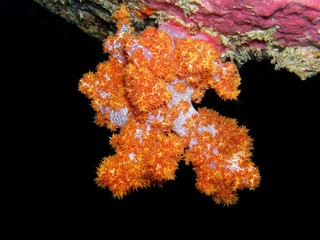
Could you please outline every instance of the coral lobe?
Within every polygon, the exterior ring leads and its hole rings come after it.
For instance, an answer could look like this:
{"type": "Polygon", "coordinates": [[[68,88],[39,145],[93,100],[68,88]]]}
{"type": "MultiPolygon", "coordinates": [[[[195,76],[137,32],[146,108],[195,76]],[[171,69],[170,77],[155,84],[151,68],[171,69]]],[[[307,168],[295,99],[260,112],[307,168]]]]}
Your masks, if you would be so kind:
{"type": "Polygon", "coordinates": [[[214,45],[204,39],[193,37],[185,37],[172,34],[168,31],[149,27],[138,36],[134,34],[134,29],[130,26],[129,17],[123,4],[114,16],[118,29],[117,33],[104,41],[104,52],[111,54],[108,60],[99,64],[95,73],[90,72],[84,75],[79,84],[79,90],[89,98],[96,113],[95,121],[98,125],[107,127],[113,131],[120,129],[110,139],[110,143],[114,148],[116,153],[103,159],[98,167],[96,181],[99,186],[109,188],[115,197],[122,198],[132,190],[156,184],[161,185],[166,181],[175,179],[175,175],[180,159],[192,165],[197,177],[196,186],[198,190],[211,197],[216,203],[233,204],[237,201],[237,189],[249,188],[254,189],[259,185],[260,177],[257,167],[250,161],[252,145],[252,141],[245,127],[238,126],[236,120],[221,116],[213,110],[202,108],[194,109],[192,102],[200,103],[206,91],[212,87],[222,99],[236,99],[239,94],[240,77],[234,63],[221,61],[219,52],[214,45]]]}

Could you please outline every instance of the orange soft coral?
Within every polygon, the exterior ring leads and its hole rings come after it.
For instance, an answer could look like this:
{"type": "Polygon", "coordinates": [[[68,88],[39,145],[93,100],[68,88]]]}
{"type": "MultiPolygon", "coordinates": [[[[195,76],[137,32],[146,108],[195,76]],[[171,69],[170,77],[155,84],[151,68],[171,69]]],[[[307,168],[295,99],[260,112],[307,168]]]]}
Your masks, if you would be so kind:
{"type": "Polygon", "coordinates": [[[116,152],[113,156],[105,157],[98,168],[96,181],[99,186],[109,188],[115,197],[121,198],[133,190],[155,184],[162,185],[165,181],[173,180],[180,160],[191,163],[197,175],[196,187],[205,194],[212,197],[215,202],[229,205],[237,202],[237,189],[249,188],[254,190],[259,184],[260,178],[259,171],[251,160],[252,141],[245,127],[238,126],[236,120],[220,116],[217,112],[204,108],[194,109],[192,102],[200,103],[207,89],[213,88],[222,99],[236,99],[239,93],[240,76],[234,63],[221,61],[219,52],[212,43],[198,36],[189,37],[173,32],[149,27],[138,36],[134,35],[125,6],[123,6],[113,15],[119,29],[117,33],[104,41],[104,51],[110,54],[109,60],[99,64],[95,73],[90,72],[84,75],[79,84],[79,90],[89,98],[96,113],[96,123],[101,126],[106,126],[113,131],[120,128],[119,132],[111,137],[110,142],[116,152]]]}

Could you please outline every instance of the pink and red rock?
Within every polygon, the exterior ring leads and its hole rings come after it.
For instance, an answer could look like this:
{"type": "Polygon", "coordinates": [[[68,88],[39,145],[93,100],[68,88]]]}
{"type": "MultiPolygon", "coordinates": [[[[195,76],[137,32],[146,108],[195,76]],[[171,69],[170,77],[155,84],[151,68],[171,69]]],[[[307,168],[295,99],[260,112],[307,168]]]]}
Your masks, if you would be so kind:
{"type": "Polygon", "coordinates": [[[197,26],[210,28],[214,31],[226,35],[230,35],[240,33],[245,33],[256,30],[265,30],[273,28],[277,28],[274,35],[276,39],[275,43],[284,46],[311,46],[320,47],[320,0],[179,0],[142,0],[146,5],[155,10],[162,10],[171,17],[174,17],[177,21],[181,21],[186,25],[193,24],[197,26]]]}

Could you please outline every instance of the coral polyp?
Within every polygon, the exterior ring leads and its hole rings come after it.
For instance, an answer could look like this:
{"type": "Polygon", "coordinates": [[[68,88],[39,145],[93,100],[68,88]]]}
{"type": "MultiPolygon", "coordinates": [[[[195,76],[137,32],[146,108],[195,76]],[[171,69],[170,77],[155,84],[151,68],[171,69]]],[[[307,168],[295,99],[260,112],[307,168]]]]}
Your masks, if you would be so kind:
{"type": "Polygon", "coordinates": [[[91,100],[91,104],[96,112],[95,123],[100,126],[104,126],[115,132],[110,139],[110,143],[115,150],[115,154],[104,158],[97,169],[96,183],[101,187],[110,189],[114,197],[122,198],[134,190],[152,185],[163,185],[166,181],[175,179],[175,173],[181,160],[191,165],[196,173],[196,186],[199,191],[211,197],[217,203],[231,205],[237,202],[237,190],[246,188],[254,189],[259,185],[260,179],[259,170],[251,160],[252,140],[246,128],[238,125],[236,120],[222,116],[216,111],[203,107],[195,108],[193,103],[200,103],[208,89],[214,89],[223,100],[236,100],[239,94],[240,76],[234,62],[222,62],[220,53],[215,45],[214,40],[201,35],[190,35],[167,25],[147,28],[138,35],[135,34],[124,4],[114,15],[118,30],[116,34],[108,37],[104,42],[104,51],[109,54],[109,59],[99,64],[96,71],[84,74],[79,84],[79,90],[91,100]]]}

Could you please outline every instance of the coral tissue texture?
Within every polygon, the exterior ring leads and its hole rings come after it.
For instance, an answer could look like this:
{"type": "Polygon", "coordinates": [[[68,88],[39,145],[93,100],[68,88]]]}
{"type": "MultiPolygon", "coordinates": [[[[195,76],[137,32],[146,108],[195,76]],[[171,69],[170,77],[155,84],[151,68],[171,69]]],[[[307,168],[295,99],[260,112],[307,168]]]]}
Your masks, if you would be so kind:
{"type": "Polygon", "coordinates": [[[133,190],[153,185],[162,185],[165,181],[174,180],[179,161],[183,159],[187,164],[191,164],[197,176],[196,186],[199,191],[211,197],[215,202],[230,205],[237,202],[237,190],[246,188],[254,189],[259,185],[260,179],[259,170],[251,160],[252,141],[246,128],[238,125],[236,120],[220,116],[218,112],[204,107],[195,109],[193,102],[200,103],[207,89],[214,89],[220,97],[226,100],[236,99],[239,94],[240,77],[236,65],[231,62],[221,62],[220,53],[213,43],[206,36],[188,34],[166,25],[157,28],[149,27],[138,36],[133,34],[134,30],[130,25],[129,15],[124,5],[114,15],[118,30],[116,34],[107,38],[104,42],[104,51],[110,54],[109,60],[99,64],[96,71],[85,74],[79,84],[79,90],[89,98],[96,113],[96,123],[101,126],[105,126],[113,131],[120,130],[109,139],[116,153],[103,159],[98,169],[96,181],[99,186],[109,188],[115,197],[121,198],[133,190]]]}

